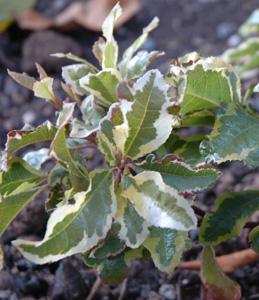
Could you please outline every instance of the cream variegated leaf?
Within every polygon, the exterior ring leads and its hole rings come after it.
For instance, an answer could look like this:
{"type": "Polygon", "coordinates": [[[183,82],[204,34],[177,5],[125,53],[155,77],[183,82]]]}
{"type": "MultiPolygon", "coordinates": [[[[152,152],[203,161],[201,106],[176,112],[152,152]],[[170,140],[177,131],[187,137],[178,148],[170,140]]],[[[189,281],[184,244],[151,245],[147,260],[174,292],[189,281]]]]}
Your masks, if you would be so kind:
{"type": "Polygon", "coordinates": [[[74,204],[68,204],[58,207],[50,216],[47,226],[47,230],[44,239],[38,242],[19,240],[14,241],[13,244],[18,247],[26,258],[36,263],[41,264],[56,261],[68,256],[78,253],[83,253],[89,250],[93,247],[97,245],[100,240],[104,239],[107,233],[111,229],[112,219],[116,213],[116,197],[114,191],[114,178],[111,170],[95,170],[90,175],[90,185],[87,191],[75,194],[74,199],[74,204]]]}
{"type": "Polygon", "coordinates": [[[80,109],[82,113],[82,117],[83,121],[76,119],[78,118],[73,118],[72,122],[72,127],[71,131],[70,136],[76,138],[84,138],[90,135],[94,132],[98,130],[99,130],[100,122],[105,115],[106,115],[106,111],[101,107],[97,105],[96,106],[95,100],[93,95],[90,95],[84,99],[81,104],[80,109]]]}
{"type": "Polygon", "coordinates": [[[27,163],[22,159],[18,157],[13,157],[8,161],[8,166],[6,172],[0,172],[0,196],[5,197],[17,194],[28,191],[40,184],[46,179],[46,175],[43,173],[33,168],[27,163]]]}
{"type": "Polygon", "coordinates": [[[180,112],[182,115],[204,109],[211,109],[219,107],[222,102],[230,102],[234,101],[239,102],[241,101],[241,92],[240,79],[234,68],[220,59],[213,57],[202,58],[195,62],[192,61],[184,65],[179,65],[174,62],[172,64],[167,77],[167,81],[172,85],[178,88],[178,101],[181,107],[180,112]]]}
{"type": "Polygon", "coordinates": [[[155,171],[160,173],[165,183],[170,186],[180,191],[197,192],[209,187],[210,187],[214,184],[221,174],[220,172],[215,169],[211,166],[203,166],[195,168],[191,166],[181,159],[178,158],[173,155],[168,154],[161,160],[155,160],[153,155],[149,155],[146,160],[141,163],[134,163],[133,165],[136,171],[155,171]]]}
{"type": "Polygon", "coordinates": [[[170,87],[165,81],[161,73],[157,70],[151,70],[136,81],[131,90],[134,97],[134,102],[122,99],[120,103],[120,109],[122,113],[124,122],[121,124],[114,127],[113,134],[116,145],[122,153],[123,157],[129,157],[134,160],[142,156],[155,150],[167,140],[171,132],[172,126],[172,115],[168,114],[168,109],[172,104],[171,99],[167,93],[170,87]]]}
{"type": "Polygon", "coordinates": [[[82,95],[88,94],[88,93],[85,89],[81,87],[79,83],[80,79],[87,75],[88,74],[93,72],[91,70],[87,65],[83,64],[73,64],[75,65],[70,65],[63,67],[62,68],[62,77],[67,85],[69,85],[75,94],[76,93],[82,95]]]}
{"type": "Polygon", "coordinates": [[[116,147],[112,144],[104,133],[98,132],[96,137],[98,146],[98,148],[104,155],[105,156],[105,160],[108,166],[115,166],[116,164],[116,147]]]}
{"type": "Polygon", "coordinates": [[[259,166],[259,118],[257,113],[252,113],[247,110],[237,103],[232,103],[230,104],[222,104],[221,108],[217,111],[215,124],[212,132],[207,136],[207,140],[205,140],[200,144],[201,153],[205,158],[207,163],[214,161],[214,162],[221,163],[228,160],[241,160],[256,167],[259,166]]]}
{"type": "Polygon", "coordinates": [[[150,24],[143,29],[143,32],[141,36],[139,36],[129,48],[127,48],[123,54],[123,58],[121,62],[119,63],[119,67],[122,74],[127,78],[129,78],[128,74],[127,74],[129,67],[130,61],[133,55],[137,50],[141,48],[142,45],[146,42],[150,31],[151,31],[157,27],[159,23],[159,20],[156,16],[150,23],[150,24]]]}
{"type": "Polygon", "coordinates": [[[49,154],[51,156],[57,161],[66,165],[69,169],[70,177],[73,187],[76,192],[84,191],[87,189],[89,181],[88,180],[88,173],[85,166],[78,161],[73,160],[66,143],[66,131],[65,127],[72,117],[74,109],[75,103],[64,103],[63,108],[59,115],[57,122],[59,128],[54,139],[53,140],[50,147],[49,154]]]}
{"type": "Polygon", "coordinates": [[[111,68],[100,71],[98,74],[89,74],[80,79],[79,83],[81,87],[93,95],[97,99],[95,100],[104,106],[108,107],[115,102],[119,102],[116,92],[116,87],[120,80],[122,79],[120,73],[114,69],[111,68]]]}
{"type": "Polygon", "coordinates": [[[118,2],[111,11],[107,18],[105,20],[102,26],[103,34],[106,40],[106,43],[104,51],[102,63],[102,67],[103,69],[112,68],[116,69],[117,62],[118,56],[118,46],[113,36],[114,25],[116,20],[117,20],[122,13],[122,10],[118,2]]]}
{"type": "Polygon", "coordinates": [[[30,128],[30,130],[24,130],[26,129],[18,130],[14,130],[8,133],[7,138],[7,142],[5,146],[5,151],[2,157],[0,169],[6,171],[9,158],[13,154],[18,150],[26,146],[39,142],[49,142],[53,140],[57,131],[57,127],[52,123],[47,121],[36,128],[30,128]]]}
{"type": "Polygon", "coordinates": [[[146,70],[148,66],[152,61],[154,59],[160,56],[164,55],[164,52],[158,51],[153,51],[149,53],[150,52],[144,51],[139,51],[128,63],[128,67],[127,72],[124,77],[126,81],[127,80],[128,80],[135,77],[142,76],[146,70]]]}
{"type": "Polygon", "coordinates": [[[125,190],[121,191],[121,195],[130,200],[133,204],[137,212],[141,216],[148,222],[156,227],[169,228],[184,231],[188,231],[196,228],[197,221],[194,213],[189,203],[184,197],[179,195],[177,190],[165,184],[162,177],[158,172],[145,171],[135,176],[127,176],[125,184],[125,190]]]}
{"type": "Polygon", "coordinates": [[[184,231],[178,231],[174,229],[168,228],[160,228],[152,226],[151,230],[149,235],[143,244],[150,252],[155,265],[159,270],[163,272],[172,273],[175,268],[179,263],[182,256],[183,250],[186,244],[186,239],[188,239],[188,233],[184,231]]]}
{"type": "Polygon", "coordinates": [[[117,213],[113,222],[120,225],[120,229],[118,235],[123,242],[124,240],[128,247],[134,248],[138,248],[144,241],[147,237],[149,233],[149,229],[147,228],[151,225],[144,218],[139,215],[135,208],[133,204],[124,197],[122,195],[118,195],[117,198],[118,208],[117,213]]]}

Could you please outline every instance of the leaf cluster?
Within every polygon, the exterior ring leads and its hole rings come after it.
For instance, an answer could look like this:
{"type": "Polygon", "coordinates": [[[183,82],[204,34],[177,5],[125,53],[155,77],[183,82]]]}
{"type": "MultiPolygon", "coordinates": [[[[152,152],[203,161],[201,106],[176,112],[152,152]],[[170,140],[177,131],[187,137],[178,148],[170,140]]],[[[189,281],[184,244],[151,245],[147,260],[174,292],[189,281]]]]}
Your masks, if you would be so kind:
{"type": "MultiPolygon", "coordinates": [[[[27,259],[39,264],[52,262],[80,252],[86,264],[97,269],[103,281],[107,283],[118,283],[127,277],[131,260],[142,257],[147,258],[151,256],[155,264],[161,271],[172,272],[180,261],[183,249],[191,245],[188,235],[189,231],[197,228],[197,217],[193,207],[196,194],[215,184],[221,174],[215,166],[229,160],[240,160],[255,167],[259,167],[259,115],[247,102],[248,96],[242,97],[240,77],[238,71],[221,58],[212,57],[206,58],[194,52],[172,61],[166,77],[156,69],[147,71],[149,64],[164,53],[158,51],[148,52],[140,49],[147,39],[150,31],[158,25],[157,17],[144,29],[142,34],[123,54],[122,59],[118,62],[118,46],[113,36],[114,24],[121,14],[121,8],[117,3],[103,24],[103,36],[93,45],[93,52],[99,63],[99,68],[72,54],[56,53],[56,57],[67,57],[77,63],[62,68],[63,88],[69,97],[62,103],[58,100],[53,89],[53,78],[49,77],[41,66],[37,65],[40,79],[9,71],[10,76],[56,107],[58,114],[56,123],[46,122],[37,128],[27,126],[21,130],[14,130],[8,134],[6,147],[1,159],[0,188],[0,235],[23,207],[44,190],[48,190],[46,209],[50,215],[45,235],[42,241],[35,242],[19,240],[13,242],[27,259]],[[85,148],[97,148],[103,154],[107,167],[89,172],[86,167],[85,148]],[[46,148],[28,153],[22,158],[13,155],[17,150],[38,142],[46,142],[46,148]],[[206,134],[191,129],[188,137],[181,136],[181,128],[198,128],[202,126],[209,130],[206,134]],[[48,160],[52,161],[51,170],[43,171],[42,165],[48,160]],[[81,119],[74,117],[75,106],[81,110],[81,119]]],[[[230,292],[221,289],[220,284],[226,280],[235,296],[241,294],[237,286],[222,273],[214,260],[213,246],[237,236],[253,213],[259,209],[259,191],[245,191],[224,193],[217,199],[215,211],[206,214],[201,226],[199,239],[204,245],[202,278],[206,297],[216,293],[223,295],[230,292]],[[216,270],[217,278],[210,275],[212,269],[216,270]],[[216,284],[216,290],[211,289],[211,284],[216,284]]],[[[258,251],[259,235],[257,227],[250,235],[254,250],[258,251]]]]}

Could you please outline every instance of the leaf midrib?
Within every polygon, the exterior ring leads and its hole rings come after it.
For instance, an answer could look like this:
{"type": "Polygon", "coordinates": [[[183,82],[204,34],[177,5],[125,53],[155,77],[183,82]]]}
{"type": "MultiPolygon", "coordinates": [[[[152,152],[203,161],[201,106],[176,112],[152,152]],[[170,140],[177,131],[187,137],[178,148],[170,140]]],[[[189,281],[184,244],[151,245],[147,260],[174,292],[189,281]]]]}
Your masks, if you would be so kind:
{"type": "MultiPolygon", "coordinates": [[[[223,235],[218,235],[217,240],[215,240],[210,243],[214,243],[218,242],[219,238],[222,237],[224,238],[225,237],[232,234],[233,231],[238,224],[238,222],[237,221],[240,220],[240,218],[237,218],[235,223],[230,232],[223,235]]],[[[211,230],[209,234],[205,236],[208,237],[213,236],[213,235],[222,224],[223,223],[225,223],[228,218],[228,216],[226,216],[218,226],[214,227],[214,230],[211,230]]],[[[256,200],[256,198],[259,198],[259,192],[258,195],[254,197],[254,198],[247,202],[246,202],[242,205],[238,207],[236,211],[240,210],[248,204],[256,200]]],[[[219,209],[220,207],[214,212],[215,214],[219,209]]],[[[206,243],[206,241],[203,235],[204,242],[205,241],[206,243]]],[[[246,218],[241,216],[241,218],[242,219],[246,218]]],[[[204,233],[205,235],[205,231],[204,229],[204,233]]],[[[209,223],[208,219],[207,222],[209,223]]],[[[221,205],[223,203],[222,201],[221,205]]],[[[211,227],[212,226],[208,227],[211,228],[211,227]]],[[[259,207],[259,202],[258,205],[259,207]]],[[[233,215],[233,210],[232,213],[233,215]]]]}
{"type": "MultiPolygon", "coordinates": [[[[70,226],[73,221],[74,223],[74,221],[84,208],[85,206],[94,196],[99,189],[99,188],[102,184],[107,178],[110,174],[112,172],[108,172],[106,176],[101,180],[96,188],[94,193],[91,195],[91,199],[90,197],[86,202],[86,199],[84,200],[85,204],[82,205],[80,209],[79,209],[77,214],[68,222],[66,226],[61,229],[63,230],[61,230],[54,235],[52,235],[45,241],[47,241],[54,238],[62,232],[64,232],[68,226],[70,226]]],[[[52,230],[54,230],[57,225],[58,224],[63,221],[59,221],[61,222],[56,223],[52,230]]],[[[68,216],[67,214],[65,217],[68,216]]],[[[53,234],[53,231],[52,232],[53,234]]]]}

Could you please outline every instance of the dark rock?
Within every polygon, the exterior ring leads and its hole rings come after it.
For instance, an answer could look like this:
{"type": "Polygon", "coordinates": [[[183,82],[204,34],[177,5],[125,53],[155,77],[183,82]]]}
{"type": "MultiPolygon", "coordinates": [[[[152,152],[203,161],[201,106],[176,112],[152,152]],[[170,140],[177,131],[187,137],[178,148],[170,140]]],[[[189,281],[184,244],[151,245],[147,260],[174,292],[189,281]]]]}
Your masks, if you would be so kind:
{"type": "Polygon", "coordinates": [[[23,290],[25,294],[32,295],[37,297],[42,296],[47,294],[48,286],[47,282],[45,280],[41,279],[31,279],[25,283],[23,287],[23,290]]]}
{"type": "Polygon", "coordinates": [[[31,270],[35,264],[31,262],[26,259],[23,258],[23,259],[18,260],[16,264],[17,267],[19,271],[24,271],[31,270]]]}
{"type": "Polygon", "coordinates": [[[56,272],[56,279],[54,287],[52,292],[51,299],[56,300],[83,300],[86,298],[87,292],[86,287],[82,278],[79,272],[70,263],[65,260],[60,263],[59,267],[56,272]]]}
{"type": "Polygon", "coordinates": [[[8,300],[12,293],[10,290],[4,290],[0,291],[0,300],[8,300]]]}
{"type": "Polygon", "coordinates": [[[57,53],[66,53],[71,52],[78,56],[82,56],[82,49],[76,41],[71,38],[56,32],[50,31],[47,30],[33,33],[26,39],[23,45],[22,51],[23,55],[22,65],[22,69],[27,72],[35,72],[35,62],[36,62],[43,66],[46,71],[55,71],[59,72],[62,66],[67,63],[72,63],[70,61],[50,56],[50,54],[57,53]]]}
{"type": "Polygon", "coordinates": [[[3,270],[1,271],[0,272],[0,290],[5,290],[10,289],[10,291],[13,287],[13,278],[7,271],[3,270]]]}
{"type": "Polygon", "coordinates": [[[175,287],[171,284],[164,284],[166,285],[162,285],[159,289],[159,294],[165,298],[165,299],[170,300],[175,300],[177,297],[176,291],[175,287]]]}

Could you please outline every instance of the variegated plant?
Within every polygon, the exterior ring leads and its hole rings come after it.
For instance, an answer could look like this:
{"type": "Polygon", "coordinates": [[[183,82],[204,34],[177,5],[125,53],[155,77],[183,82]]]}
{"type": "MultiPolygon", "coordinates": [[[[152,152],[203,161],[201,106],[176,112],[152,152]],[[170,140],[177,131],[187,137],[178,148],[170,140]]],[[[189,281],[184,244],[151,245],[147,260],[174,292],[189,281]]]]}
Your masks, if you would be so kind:
{"type": "MultiPolygon", "coordinates": [[[[103,24],[103,36],[93,45],[93,51],[100,64],[101,70],[75,55],[58,53],[56,57],[66,57],[78,63],[63,67],[62,76],[65,83],[61,84],[69,97],[62,103],[57,99],[53,90],[53,79],[49,77],[41,66],[37,65],[40,79],[9,71],[10,75],[21,84],[34,91],[36,96],[44,98],[56,107],[59,112],[56,123],[46,122],[37,128],[27,125],[21,130],[9,132],[5,150],[1,157],[0,192],[2,198],[0,204],[0,235],[23,207],[45,190],[49,191],[46,203],[46,209],[50,215],[45,236],[42,241],[35,242],[19,240],[13,242],[27,259],[39,264],[53,262],[80,252],[87,265],[97,268],[103,281],[107,283],[118,283],[128,276],[130,262],[137,258],[151,256],[155,264],[161,271],[172,272],[179,262],[184,248],[192,245],[187,233],[197,227],[196,212],[193,208],[196,194],[213,185],[221,175],[214,165],[229,160],[240,160],[255,167],[259,167],[259,114],[242,100],[239,75],[232,66],[217,57],[204,58],[194,52],[173,61],[165,78],[157,69],[147,71],[147,67],[154,58],[161,56],[162,52],[154,51],[150,53],[140,49],[147,39],[149,32],[158,25],[157,17],[144,29],[142,34],[124,53],[122,59],[118,64],[118,46],[113,36],[114,23],[121,14],[121,8],[117,3],[103,24]],[[107,167],[88,172],[85,162],[84,148],[97,148],[104,156],[107,167]],[[51,145],[39,151],[26,153],[22,159],[14,155],[17,150],[40,141],[51,145]],[[211,129],[207,136],[203,133],[191,134],[183,138],[178,128],[204,126],[211,129]],[[47,172],[42,171],[42,164],[48,160],[52,160],[52,168],[47,172]],[[81,110],[82,118],[78,119],[73,116],[76,105],[81,110]]],[[[224,275],[215,262],[212,246],[237,235],[254,212],[259,209],[259,191],[248,191],[238,193],[230,192],[220,196],[214,213],[207,213],[201,226],[200,241],[204,244],[202,278],[205,293],[210,294],[214,292],[229,293],[229,287],[236,297],[222,299],[239,299],[240,288],[224,275]],[[223,280],[227,287],[221,288],[223,280]],[[216,276],[210,275],[215,271],[216,276]]],[[[251,237],[258,252],[259,230],[255,229],[251,237]]]]}

